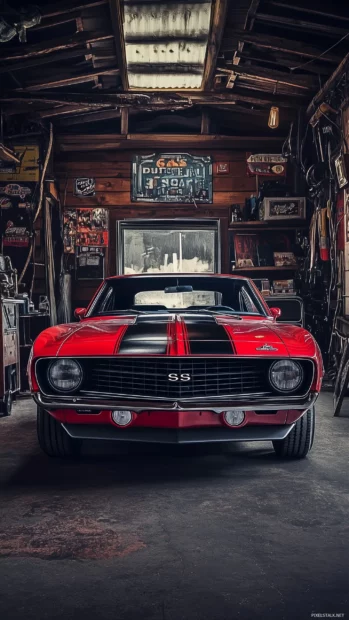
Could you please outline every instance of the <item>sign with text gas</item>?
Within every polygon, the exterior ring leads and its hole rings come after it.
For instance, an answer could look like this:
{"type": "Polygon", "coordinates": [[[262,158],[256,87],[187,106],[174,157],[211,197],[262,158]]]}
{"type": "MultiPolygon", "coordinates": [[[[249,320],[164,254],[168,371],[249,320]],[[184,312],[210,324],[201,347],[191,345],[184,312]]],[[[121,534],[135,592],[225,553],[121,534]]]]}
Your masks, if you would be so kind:
{"type": "Polygon", "coordinates": [[[194,156],[187,154],[153,154],[146,156],[134,156],[132,170],[132,200],[140,202],[164,202],[192,204],[196,202],[207,203],[212,203],[212,161],[210,156],[194,156]]]}

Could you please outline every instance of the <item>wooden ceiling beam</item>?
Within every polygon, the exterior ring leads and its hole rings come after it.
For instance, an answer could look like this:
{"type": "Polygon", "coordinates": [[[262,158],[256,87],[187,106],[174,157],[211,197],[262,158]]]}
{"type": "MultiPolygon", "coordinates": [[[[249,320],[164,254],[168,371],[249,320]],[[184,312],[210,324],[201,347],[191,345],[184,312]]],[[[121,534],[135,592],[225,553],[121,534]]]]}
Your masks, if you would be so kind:
{"type": "Polygon", "coordinates": [[[28,69],[53,63],[58,63],[75,58],[82,57],[87,54],[87,50],[78,48],[76,49],[71,49],[66,51],[54,53],[43,57],[38,57],[31,60],[21,62],[17,63],[6,64],[5,66],[0,66],[0,75],[8,72],[19,71],[28,69]]]}
{"type": "Polygon", "coordinates": [[[66,77],[67,74],[62,73],[63,76],[58,79],[56,74],[55,78],[50,80],[46,78],[49,81],[41,81],[37,83],[32,83],[27,85],[22,89],[17,89],[20,90],[33,92],[53,88],[57,88],[94,81],[94,79],[106,74],[113,75],[119,75],[119,69],[114,68],[102,69],[82,73],[70,77],[66,77]]]}
{"type": "Polygon", "coordinates": [[[72,106],[61,105],[53,108],[40,111],[36,112],[35,116],[42,118],[54,118],[68,116],[72,114],[78,114],[91,111],[89,107],[84,107],[80,105],[72,106]]]}
{"type": "Polygon", "coordinates": [[[261,13],[256,13],[255,20],[259,23],[263,23],[274,26],[279,28],[295,30],[299,31],[300,30],[330,37],[340,38],[346,35],[348,31],[345,29],[332,26],[327,24],[315,23],[297,19],[274,15],[261,13]]]}
{"type": "MultiPolygon", "coordinates": [[[[273,58],[261,56],[254,51],[244,51],[242,52],[236,51],[236,56],[242,59],[255,62],[267,64],[273,66],[282,66],[286,67],[290,69],[295,66],[295,59],[285,55],[281,53],[273,58]]],[[[304,70],[308,72],[313,73],[317,75],[322,75],[327,76],[331,74],[331,69],[329,65],[321,64],[313,62],[305,66],[304,70]]],[[[226,65],[231,64],[231,63],[226,63],[226,65]]]]}
{"type": "Polygon", "coordinates": [[[104,135],[58,135],[56,137],[56,143],[61,152],[88,151],[145,148],[153,148],[156,144],[172,148],[180,143],[183,148],[203,148],[234,149],[239,148],[243,149],[254,148],[269,148],[273,143],[281,146],[286,137],[266,136],[233,136],[211,135],[195,134],[191,135],[185,134],[152,134],[128,134],[126,137],[120,134],[104,135]]]}
{"type": "Polygon", "coordinates": [[[272,69],[268,69],[252,65],[238,65],[240,66],[233,65],[232,69],[217,68],[217,72],[223,72],[229,74],[234,73],[241,77],[245,77],[249,79],[254,77],[280,85],[292,86],[296,88],[308,90],[316,87],[318,81],[311,76],[301,76],[272,69]]]}
{"type": "Polygon", "coordinates": [[[23,47],[7,48],[4,50],[4,54],[0,54],[0,62],[8,62],[38,57],[53,53],[60,51],[66,51],[73,48],[83,47],[87,44],[113,39],[113,35],[104,33],[84,33],[78,33],[70,38],[64,37],[38,44],[32,45],[24,45],[23,47]]]}
{"type": "Polygon", "coordinates": [[[89,112],[82,114],[79,113],[76,115],[65,118],[59,119],[58,120],[60,126],[71,126],[88,123],[114,119],[120,117],[120,111],[117,109],[113,109],[109,110],[105,110],[89,112]]]}
{"type": "Polygon", "coordinates": [[[65,13],[54,17],[46,18],[42,17],[40,24],[32,28],[31,27],[31,32],[36,32],[41,31],[46,29],[63,25],[76,21],[81,15],[81,11],[73,11],[75,12],[65,13]]]}
{"type": "Polygon", "coordinates": [[[228,0],[215,0],[212,7],[211,18],[211,24],[205,62],[202,84],[202,88],[208,90],[212,87],[215,73],[217,59],[221,44],[226,18],[228,0]]]}
{"type": "MultiPolygon", "coordinates": [[[[349,64],[349,52],[344,58],[340,64],[327,81],[324,85],[315,96],[312,100],[308,107],[306,112],[308,116],[313,115],[318,106],[323,102],[325,96],[329,90],[333,88],[337,81],[343,74],[347,68],[349,64]]],[[[346,99],[343,103],[346,105],[346,99]]]]}
{"type": "Polygon", "coordinates": [[[120,76],[123,89],[128,91],[129,85],[127,71],[127,65],[125,45],[123,25],[124,19],[124,14],[123,7],[120,0],[109,0],[109,5],[110,9],[112,26],[114,37],[117,59],[120,70],[120,76]]]}
{"type": "Polygon", "coordinates": [[[236,40],[243,41],[257,47],[278,52],[290,54],[307,59],[317,58],[320,62],[329,62],[337,64],[341,61],[342,56],[329,52],[320,58],[317,57],[326,50],[325,45],[323,49],[296,41],[271,35],[245,31],[236,31],[230,27],[225,30],[225,37],[222,43],[221,51],[235,51],[236,47],[236,40]],[[232,39],[232,44],[228,39],[232,39]]]}
{"type": "Polygon", "coordinates": [[[233,104],[237,101],[264,106],[277,105],[288,108],[294,108],[298,99],[291,94],[284,97],[277,95],[255,96],[239,92],[230,93],[225,90],[220,92],[203,92],[196,90],[168,93],[150,93],[138,92],[90,93],[73,93],[51,92],[40,94],[28,91],[4,93],[1,98],[3,102],[20,103],[24,102],[54,104],[76,104],[90,106],[91,108],[116,106],[123,107],[153,108],[154,110],[164,105],[174,106],[182,104],[207,105],[233,104]]]}
{"type": "MultiPolygon", "coordinates": [[[[290,69],[295,66],[295,59],[283,54],[279,54],[273,58],[258,55],[255,50],[248,51],[244,50],[243,52],[236,52],[236,55],[244,60],[262,63],[273,66],[286,67],[290,69]]],[[[321,64],[314,62],[312,62],[303,69],[310,73],[315,73],[315,75],[323,75],[327,76],[331,74],[331,69],[330,65],[321,64]]],[[[226,63],[226,65],[233,64],[231,63],[226,63]]]]}
{"type": "Polygon", "coordinates": [[[94,8],[108,3],[108,0],[87,0],[86,2],[76,1],[76,2],[67,0],[69,1],[57,2],[53,4],[48,4],[44,9],[42,13],[42,20],[68,14],[77,11],[81,12],[83,10],[94,8]]]}
{"type": "Polygon", "coordinates": [[[327,12],[322,11],[317,9],[313,9],[309,8],[304,5],[303,6],[291,4],[287,2],[281,2],[277,0],[268,0],[267,4],[273,6],[284,9],[288,9],[294,11],[310,14],[311,15],[324,17],[328,19],[333,19],[339,21],[345,21],[349,22],[349,18],[348,15],[339,14],[335,14],[327,12]]]}

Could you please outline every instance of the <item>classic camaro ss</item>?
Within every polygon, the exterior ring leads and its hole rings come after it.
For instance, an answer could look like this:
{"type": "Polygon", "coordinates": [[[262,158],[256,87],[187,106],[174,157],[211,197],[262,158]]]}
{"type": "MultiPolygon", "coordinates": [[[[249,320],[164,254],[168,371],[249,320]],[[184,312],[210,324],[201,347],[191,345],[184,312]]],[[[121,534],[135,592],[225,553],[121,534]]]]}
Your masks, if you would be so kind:
{"type": "Polygon", "coordinates": [[[281,312],[276,308],[269,309],[253,282],[243,276],[201,275],[148,274],[106,278],[87,309],[79,308],[75,313],[81,322],[55,326],[43,331],[34,343],[29,366],[31,389],[38,408],[38,438],[42,449],[51,456],[71,456],[79,453],[83,439],[100,439],[133,442],[181,443],[244,441],[271,441],[278,456],[292,458],[304,458],[313,445],[315,422],[314,405],[321,387],[323,368],[320,350],[310,333],[299,327],[275,322],[281,312]]]}

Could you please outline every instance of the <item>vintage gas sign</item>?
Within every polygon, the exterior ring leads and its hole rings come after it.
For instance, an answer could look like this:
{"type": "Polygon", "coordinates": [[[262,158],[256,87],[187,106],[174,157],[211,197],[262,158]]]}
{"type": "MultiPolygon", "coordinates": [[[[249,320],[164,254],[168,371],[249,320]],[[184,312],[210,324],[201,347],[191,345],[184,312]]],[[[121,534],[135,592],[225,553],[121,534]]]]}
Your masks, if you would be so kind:
{"type": "Polygon", "coordinates": [[[201,202],[212,203],[212,161],[210,156],[192,156],[188,154],[153,154],[148,156],[135,156],[133,160],[132,173],[132,201],[158,202],[187,203],[201,202]]]}

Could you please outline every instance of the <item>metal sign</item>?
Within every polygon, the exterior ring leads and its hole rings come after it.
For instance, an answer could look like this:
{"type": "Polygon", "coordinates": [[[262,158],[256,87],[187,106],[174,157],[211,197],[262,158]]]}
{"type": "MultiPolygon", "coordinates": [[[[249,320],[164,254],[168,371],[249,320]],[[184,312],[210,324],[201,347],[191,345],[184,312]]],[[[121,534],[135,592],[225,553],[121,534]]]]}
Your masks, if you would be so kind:
{"type": "Polygon", "coordinates": [[[212,160],[210,156],[196,156],[176,153],[178,154],[152,154],[148,156],[134,156],[132,168],[132,201],[145,202],[196,203],[194,202],[212,203],[213,196],[212,191],[212,160]]]}
{"type": "Polygon", "coordinates": [[[78,197],[91,197],[95,195],[95,178],[78,178],[74,180],[74,195],[78,197]]]}
{"type": "Polygon", "coordinates": [[[22,145],[13,145],[13,149],[20,160],[20,164],[18,165],[7,162],[0,162],[0,182],[30,182],[34,183],[39,181],[40,173],[39,145],[22,145]]]}

